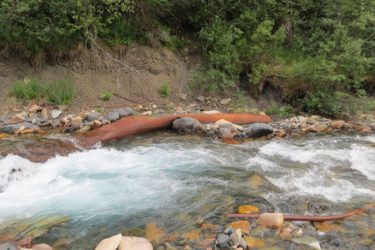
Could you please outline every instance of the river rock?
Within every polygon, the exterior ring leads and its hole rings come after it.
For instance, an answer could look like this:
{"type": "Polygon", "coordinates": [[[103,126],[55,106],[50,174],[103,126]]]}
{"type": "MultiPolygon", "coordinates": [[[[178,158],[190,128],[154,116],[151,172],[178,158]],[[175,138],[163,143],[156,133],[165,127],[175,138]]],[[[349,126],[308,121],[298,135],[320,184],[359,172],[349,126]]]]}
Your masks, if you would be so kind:
{"type": "Polygon", "coordinates": [[[219,111],[215,110],[211,110],[207,111],[203,111],[202,113],[207,114],[216,114],[221,113],[219,111]]]}
{"type": "Polygon", "coordinates": [[[229,139],[233,138],[236,134],[232,132],[232,128],[230,127],[219,127],[218,131],[217,129],[217,134],[219,138],[224,139],[229,139]]]}
{"type": "Polygon", "coordinates": [[[48,120],[49,116],[48,113],[48,109],[46,108],[42,108],[41,115],[43,119],[48,120]]]}
{"type": "Polygon", "coordinates": [[[115,111],[111,111],[107,113],[106,116],[108,119],[109,120],[112,122],[117,121],[120,117],[120,116],[119,112],[115,111]]]}
{"type": "Polygon", "coordinates": [[[152,115],[152,111],[146,111],[141,114],[144,116],[148,116],[152,115]]]}
{"type": "Polygon", "coordinates": [[[311,125],[315,125],[319,124],[319,121],[320,117],[315,115],[308,117],[307,121],[306,122],[311,125]]]}
{"type": "Polygon", "coordinates": [[[52,119],[56,119],[57,118],[61,115],[63,111],[59,110],[51,110],[51,115],[52,119]]]}
{"type": "Polygon", "coordinates": [[[157,243],[157,244],[161,242],[161,240],[164,236],[165,234],[164,230],[161,229],[157,227],[158,226],[154,223],[149,223],[151,224],[147,224],[145,231],[145,235],[146,237],[149,241],[157,243]]]}
{"type": "Polygon", "coordinates": [[[30,104],[32,105],[28,107],[27,111],[30,113],[35,113],[41,110],[43,108],[36,104],[30,104]]]}
{"type": "Polygon", "coordinates": [[[271,125],[263,123],[254,123],[244,128],[244,133],[246,136],[247,137],[252,138],[256,138],[268,135],[273,133],[274,130],[273,129],[271,125]]]}
{"type": "Polygon", "coordinates": [[[228,247],[229,246],[230,238],[228,235],[224,234],[219,234],[217,238],[217,244],[222,248],[228,247]]]}
{"type": "Polygon", "coordinates": [[[204,129],[204,126],[197,120],[193,118],[187,117],[183,117],[181,118],[175,119],[172,124],[172,128],[176,131],[180,133],[192,133],[205,130],[204,129]]]}
{"type": "Polygon", "coordinates": [[[89,126],[83,126],[82,128],[77,131],[77,133],[81,133],[81,134],[89,132],[91,129],[91,127],[89,126]]]}
{"type": "Polygon", "coordinates": [[[119,113],[120,118],[133,115],[135,114],[135,112],[131,107],[128,107],[124,108],[120,108],[113,110],[119,113]]]}
{"type": "Polygon", "coordinates": [[[10,115],[1,115],[0,118],[0,123],[8,123],[9,119],[11,118],[10,115]]]}
{"type": "Polygon", "coordinates": [[[318,240],[310,236],[303,236],[305,237],[295,238],[291,239],[294,243],[301,244],[309,247],[315,250],[321,250],[320,244],[318,240]]]}
{"type": "Polygon", "coordinates": [[[37,244],[32,246],[32,249],[35,250],[52,250],[52,247],[47,244],[43,243],[44,244],[37,244]]]}
{"type": "Polygon", "coordinates": [[[241,229],[237,229],[231,234],[230,239],[230,241],[232,246],[239,246],[241,243],[241,239],[243,239],[242,237],[242,233],[241,229]]]}
{"type": "Polygon", "coordinates": [[[82,126],[82,118],[81,116],[77,116],[73,118],[72,117],[71,123],[72,127],[76,129],[80,129],[82,126]]]}
{"type": "Polygon", "coordinates": [[[0,250],[17,250],[17,247],[15,243],[11,242],[0,242],[0,250]]]}
{"type": "Polygon", "coordinates": [[[119,247],[120,243],[122,240],[122,235],[120,234],[118,234],[109,238],[104,239],[96,246],[95,250],[115,250],[119,247]]]}
{"type": "Polygon", "coordinates": [[[147,239],[138,237],[131,237],[125,236],[123,237],[122,238],[119,246],[119,250],[152,250],[153,248],[153,247],[149,241],[147,239]]]}
{"type": "Polygon", "coordinates": [[[17,131],[21,129],[32,129],[37,130],[39,127],[31,123],[24,122],[22,123],[12,124],[6,125],[2,127],[0,127],[0,133],[4,133],[13,134],[17,131]]]}
{"type": "Polygon", "coordinates": [[[187,99],[187,94],[184,93],[179,96],[181,100],[182,100],[186,101],[187,99]]]}
{"type": "Polygon", "coordinates": [[[256,221],[257,224],[263,226],[275,228],[280,228],[282,225],[284,221],[284,218],[282,213],[264,213],[260,215],[260,216],[256,221]]]}
{"type": "Polygon", "coordinates": [[[18,114],[17,114],[12,117],[10,121],[10,123],[15,124],[24,122],[26,120],[27,114],[23,112],[18,114]]]}
{"type": "Polygon", "coordinates": [[[246,220],[237,220],[239,221],[235,221],[229,224],[229,227],[236,230],[239,229],[245,234],[249,234],[250,232],[250,225],[248,221],[246,220]]]}

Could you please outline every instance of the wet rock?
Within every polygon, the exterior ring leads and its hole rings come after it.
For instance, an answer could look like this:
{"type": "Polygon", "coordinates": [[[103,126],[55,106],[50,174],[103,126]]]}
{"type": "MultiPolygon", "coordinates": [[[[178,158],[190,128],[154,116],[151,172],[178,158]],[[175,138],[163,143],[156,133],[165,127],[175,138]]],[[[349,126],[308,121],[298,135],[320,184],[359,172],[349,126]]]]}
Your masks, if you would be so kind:
{"type": "Polygon", "coordinates": [[[126,236],[122,237],[119,247],[119,250],[152,250],[153,248],[151,244],[147,239],[138,237],[133,237],[126,236]]]}
{"type": "Polygon", "coordinates": [[[320,124],[313,126],[309,127],[309,131],[313,132],[320,133],[324,132],[328,130],[328,126],[324,124],[320,124]]]}
{"type": "Polygon", "coordinates": [[[248,247],[248,248],[253,249],[253,248],[258,249],[265,247],[265,242],[263,240],[248,236],[245,236],[244,239],[248,247]]]}
{"type": "Polygon", "coordinates": [[[258,225],[275,228],[280,228],[282,225],[284,221],[284,218],[282,213],[264,213],[260,215],[256,222],[258,225]]]}
{"type": "Polygon", "coordinates": [[[119,247],[120,243],[122,240],[122,235],[120,234],[118,234],[109,238],[104,239],[96,246],[95,250],[115,250],[119,247]]]}
{"type": "Polygon", "coordinates": [[[246,220],[237,220],[239,221],[235,221],[229,224],[228,226],[235,230],[239,229],[245,234],[249,234],[250,232],[250,225],[248,221],[246,220]]]}
{"type": "Polygon", "coordinates": [[[224,105],[228,105],[231,101],[231,98],[225,98],[227,99],[222,99],[220,102],[220,104],[224,105]]]}
{"type": "Polygon", "coordinates": [[[204,102],[205,101],[205,97],[201,96],[197,96],[199,97],[196,97],[196,100],[200,102],[204,102]]]}
{"type": "Polygon", "coordinates": [[[217,245],[218,245],[222,248],[228,247],[229,246],[230,238],[227,234],[219,234],[217,238],[217,245]]]}
{"type": "Polygon", "coordinates": [[[320,244],[318,240],[310,236],[303,236],[305,237],[295,238],[291,239],[292,242],[303,245],[311,247],[313,249],[317,250],[321,250],[320,244]]]}
{"type": "Polygon", "coordinates": [[[24,122],[22,123],[12,124],[6,125],[2,127],[0,127],[0,133],[14,134],[17,131],[25,129],[32,129],[36,130],[40,128],[39,127],[31,123],[24,122]]]}
{"type": "Polygon", "coordinates": [[[199,240],[200,236],[200,230],[196,229],[194,229],[190,231],[182,234],[182,236],[183,238],[188,240],[190,241],[194,241],[199,240]]]}
{"type": "Polygon", "coordinates": [[[161,229],[156,226],[156,224],[152,223],[148,224],[147,225],[145,231],[145,235],[146,237],[149,241],[157,243],[157,244],[161,242],[161,240],[164,236],[165,234],[164,230],[161,229]]]}
{"type": "Polygon", "coordinates": [[[252,138],[256,138],[268,135],[273,133],[273,129],[271,125],[262,123],[254,123],[244,128],[244,132],[246,136],[247,137],[252,138]]]}
{"type": "Polygon", "coordinates": [[[135,114],[135,112],[132,108],[128,107],[124,108],[120,108],[113,110],[116,112],[118,112],[120,118],[133,115],[135,114]]]}
{"type": "Polygon", "coordinates": [[[115,111],[111,111],[107,113],[106,116],[108,119],[109,120],[112,122],[117,121],[120,117],[120,116],[119,112],[115,111]]]}
{"type": "Polygon", "coordinates": [[[51,115],[52,119],[56,119],[57,118],[61,115],[63,111],[59,110],[51,110],[51,115]]]}
{"type": "Polygon", "coordinates": [[[257,213],[259,212],[259,208],[253,205],[243,205],[239,207],[238,211],[240,214],[253,213],[257,213]]]}
{"type": "Polygon", "coordinates": [[[189,117],[182,117],[184,118],[179,118],[174,120],[172,124],[172,128],[176,131],[180,133],[192,133],[202,131],[204,130],[204,126],[197,120],[189,117]]]}
{"type": "Polygon", "coordinates": [[[219,127],[218,131],[217,129],[217,134],[219,138],[224,139],[228,139],[233,138],[236,134],[231,131],[233,130],[229,127],[219,127]]]}
{"type": "Polygon", "coordinates": [[[27,117],[27,114],[23,112],[24,113],[20,113],[15,115],[11,118],[10,123],[13,124],[21,123],[25,121],[27,117]]]}
{"type": "Polygon", "coordinates": [[[17,241],[17,246],[20,247],[31,248],[32,244],[32,239],[31,237],[28,237],[24,238],[20,240],[17,241]]]}
{"type": "Polygon", "coordinates": [[[45,243],[41,244],[37,244],[32,246],[32,249],[35,250],[52,250],[52,247],[47,244],[43,244],[45,243]]]}

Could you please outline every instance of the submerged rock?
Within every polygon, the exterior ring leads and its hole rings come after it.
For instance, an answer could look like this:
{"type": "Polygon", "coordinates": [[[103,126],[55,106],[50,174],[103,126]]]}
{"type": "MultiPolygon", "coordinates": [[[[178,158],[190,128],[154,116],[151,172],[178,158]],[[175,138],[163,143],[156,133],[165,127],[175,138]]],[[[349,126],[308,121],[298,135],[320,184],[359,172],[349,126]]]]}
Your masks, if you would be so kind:
{"type": "Polygon", "coordinates": [[[176,131],[180,133],[192,133],[202,131],[204,130],[204,126],[197,120],[189,117],[182,117],[184,118],[179,118],[173,121],[172,126],[172,128],[176,131]]]}
{"type": "Polygon", "coordinates": [[[271,125],[263,123],[254,123],[244,128],[244,133],[246,137],[252,138],[256,138],[264,136],[266,136],[273,133],[274,130],[273,129],[271,125]]]}
{"type": "Polygon", "coordinates": [[[300,244],[311,247],[313,249],[317,250],[321,250],[320,244],[318,240],[310,236],[303,236],[305,237],[295,238],[291,239],[291,241],[295,243],[300,244]]]}
{"type": "Polygon", "coordinates": [[[104,239],[96,246],[95,250],[115,250],[119,247],[120,243],[122,240],[122,236],[120,233],[109,238],[104,239]]]}
{"type": "Polygon", "coordinates": [[[162,238],[163,238],[165,234],[164,230],[161,229],[157,227],[155,223],[151,223],[147,225],[145,231],[145,235],[148,240],[152,242],[159,243],[160,243],[162,238]]]}
{"type": "Polygon", "coordinates": [[[149,241],[147,239],[138,237],[133,237],[125,236],[123,237],[122,238],[119,246],[119,250],[152,250],[153,248],[153,247],[149,241]]]}

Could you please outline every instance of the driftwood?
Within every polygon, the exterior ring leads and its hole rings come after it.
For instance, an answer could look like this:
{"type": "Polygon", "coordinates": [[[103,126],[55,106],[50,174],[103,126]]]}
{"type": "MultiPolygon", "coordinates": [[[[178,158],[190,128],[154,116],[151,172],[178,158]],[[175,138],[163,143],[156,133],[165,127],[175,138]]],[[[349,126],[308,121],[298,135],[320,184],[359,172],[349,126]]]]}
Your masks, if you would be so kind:
{"type": "Polygon", "coordinates": [[[98,142],[107,142],[142,133],[160,130],[169,128],[175,119],[183,117],[190,117],[198,120],[202,123],[208,123],[215,122],[221,119],[226,120],[235,124],[248,124],[257,122],[262,123],[267,123],[271,122],[271,118],[266,115],[244,114],[229,114],[219,113],[217,114],[186,114],[168,115],[156,117],[148,116],[131,116],[123,118],[118,121],[99,128],[77,138],[82,144],[87,146],[96,144],[98,142]]]}
{"type": "MultiPolygon", "coordinates": [[[[284,220],[289,221],[302,221],[321,222],[326,221],[341,220],[345,219],[351,216],[360,214],[375,207],[375,203],[371,203],[371,204],[364,206],[364,207],[349,211],[345,213],[333,215],[326,215],[322,216],[316,215],[282,215],[284,216],[284,220]]],[[[257,219],[259,218],[261,214],[253,214],[249,213],[251,214],[228,214],[228,217],[235,218],[252,218],[257,219]]]]}

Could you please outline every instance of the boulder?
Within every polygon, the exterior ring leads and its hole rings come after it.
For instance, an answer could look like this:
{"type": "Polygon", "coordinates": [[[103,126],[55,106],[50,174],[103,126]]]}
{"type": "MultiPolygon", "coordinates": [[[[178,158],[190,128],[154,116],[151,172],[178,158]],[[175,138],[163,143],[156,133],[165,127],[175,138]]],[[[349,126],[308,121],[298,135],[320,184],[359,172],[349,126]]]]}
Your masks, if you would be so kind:
{"type": "Polygon", "coordinates": [[[111,111],[106,114],[106,116],[108,119],[109,120],[112,122],[117,121],[120,117],[120,116],[119,112],[118,112],[114,110],[115,111],[111,111]]]}
{"type": "Polygon", "coordinates": [[[172,128],[176,131],[180,133],[193,133],[198,131],[202,131],[204,130],[204,126],[197,120],[189,117],[182,117],[184,118],[179,118],[174,120],[172,124],[172,128]]]}
{"type": "Polygon", "coordinates": [[[122,238],[119,246],[119,250],[152,250],[153,248],[153,247],[149,241],[147,239],[138,237],[131,237],[125,236],[123,237],[122,238]]]}
{"type": "Polygon", "coordinates": [[[228,247],[229,246],[230,238],[228,235],[224,234],[219,234],[216,241],[218,245],[222,248],[228,247]]]}
{"type": "Polygon", "coordinates": [[[135,114],[135,112],[132,108],[128,107],[124,108],[120,108],[113,110],[118,113],[120,118],[133,115],[135,114]]]}
{"type": "Polygon", "coordinates": [[[94,111],[90,113],[89,113],[86,118],[86,120],[90,122],[94,121],[98,119],[100,115],[98,112],[94,111]]]}
{"type": "Polygon", "coordinates": [[[120,243],[122,240],[122,235],[120,234],[118,234],[109,238],[104,239],[96,246],[95,250],[115,250],[119,247],[120,243]]]}
{"type": "Polygon", "coordinates": [[[30,113],[35,113],[41,110],[42,109],[39,105],[35,104],[32,104],[29,106],[27,111],[30,113]]]}
{"type": "Polygon", "coordinates": [[[256,138],[268,135],[273,133],[274,130],[273,129],[271,125],[263,123],[254,123],[244,128],[244,133],[246,137],[252,138],[256,138]]]}
{"type": "Polygon", "coordinates": [[[242,236],[242,232],[241,229],[237,229],[231,234],[230,241],[232,246],[239,246],[241,243],[242,238],[243,240],[242,236]]]}
{"type": "Polygon", "coordinates": [[[32,129],[36,130],[40,128],[39,127],[31,123],[24,122],[22,123],[12,124],[6,125],[2,127],[0,127],[0,133],[4,133],[13,134],[17,131],[21,129],[32,129]]]}
{"type": "Polygon", "coordinates": [[[233,138],[236,134],[232,132],[232,128],[230,127],[222,127],[222,126],[217,130],[217,134],[219,138],[224,139],[228,139],[233,138]]]}
{"type": "Polygon", "coordinates": [[[256,222],[258,225],[275,228],[280,228],[284,222],[284,218],[282,213],[264,213],[260,215],[256,222]]]}

